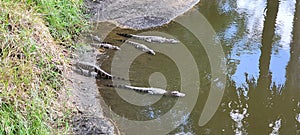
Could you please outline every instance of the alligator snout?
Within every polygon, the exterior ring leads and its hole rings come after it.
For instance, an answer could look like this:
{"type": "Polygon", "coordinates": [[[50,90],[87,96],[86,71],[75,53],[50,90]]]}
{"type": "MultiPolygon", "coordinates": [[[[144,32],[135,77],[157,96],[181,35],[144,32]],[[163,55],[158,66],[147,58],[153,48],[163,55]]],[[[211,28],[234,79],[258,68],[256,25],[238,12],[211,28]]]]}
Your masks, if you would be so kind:
{"type": "Polygon", "coordinates": [[[183,93],[181,93],[177,91],[173,91],[170,93],[174,96],[179,97],[184,97],[186,95],[183,93]]]}

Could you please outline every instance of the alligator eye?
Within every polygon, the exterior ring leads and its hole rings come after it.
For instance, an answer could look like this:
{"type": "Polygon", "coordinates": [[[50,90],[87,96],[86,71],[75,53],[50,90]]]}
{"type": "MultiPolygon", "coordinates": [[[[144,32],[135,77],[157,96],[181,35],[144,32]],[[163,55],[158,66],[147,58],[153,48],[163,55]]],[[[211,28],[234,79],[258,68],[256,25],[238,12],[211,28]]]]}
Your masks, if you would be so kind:
{"type": "Polygon", "coordinates": [[[172,91],[171,93],[172,95],[176,95],[180,92],[176,91],[172,91]]]}

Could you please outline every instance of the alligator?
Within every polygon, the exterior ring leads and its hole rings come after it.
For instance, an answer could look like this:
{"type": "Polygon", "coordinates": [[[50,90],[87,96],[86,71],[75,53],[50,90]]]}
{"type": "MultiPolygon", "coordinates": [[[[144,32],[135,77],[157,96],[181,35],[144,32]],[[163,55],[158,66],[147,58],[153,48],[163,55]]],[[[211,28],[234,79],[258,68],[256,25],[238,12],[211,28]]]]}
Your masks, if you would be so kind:
{"type": "Polygon", "coordinates": [[[168,39],[164,37],[156,36],[144,36],[129,34],[117,33],[117,35],[122,36],[127,38],[131,38],[139,40],[141,40],[151,43],[169,43],[174,44],[179,43],[179,41],[175,39],[168,39]]]}
{"type": "Polygon", "coordinates": [[[137,49],[142,50],[140,51],[146,52],[150,54],[155,55],[155,54],[154,50],[150,49],[150,48],[143,44],[137,43],[132,41],[124,40],[116,40],[118,41],[129,44],[133,46],[137,49]]]}
{"type": "Polygon", "coordinates": [[[78,62],[76,63],[75,63],[72,69],[74,71],[85,76],[91,77],[95,77],[97,79],[115,79],[126,80],[123,78],[119,78],[121,77],[114,76],[106,72],[98,66],[87,62],[78,62]]]}
{"type": "Polygon", "coordinates": [[[106,85],[109,87],[113,87],[126,89],[142,92],[147,93],[153,95],[161,95],[170,96],[179,97],[183,97],[186,95],[183,93],[178,92],[180,91],[173,91],[165,90],[160,88],[146,87],[138,87],[127,85],[115,85],[110,84],[106,85]]]}
{"type": "Polygon", "coordinates": [[[72,67],[72,70],[81,75],[89,77],[97,78],[97,73],[96,72],[83,69],[75,67],[72,67]]]}
{"type": "Polygon", "coordinates": [[[101,43],[95,44],[97,43],[91,43],[90,45],[95,48],[99,49],[100,48],[105,48],[115,50],[120,50],[120,47],[112,45],[108,43],[101,43]]]}
{"type": "Polygon", "coordinates": [[[92,34],[89,34],[89,36],[90,36],[92,40],[99,42],[102,42],[100,38],[99,37],[92,34]]]}

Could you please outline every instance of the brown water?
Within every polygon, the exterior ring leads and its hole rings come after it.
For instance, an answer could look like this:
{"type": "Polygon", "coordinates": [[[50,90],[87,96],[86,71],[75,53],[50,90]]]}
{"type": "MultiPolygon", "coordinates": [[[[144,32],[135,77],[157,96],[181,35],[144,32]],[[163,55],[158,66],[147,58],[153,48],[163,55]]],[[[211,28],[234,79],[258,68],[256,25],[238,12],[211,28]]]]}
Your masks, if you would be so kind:
{"type": "MultiPolygon", "coordinates": [[[[207,52],[201,43],[207,42],[200,41],[187,29],[175,22],[159,28],[141,31],[128,30],[117,28],[112,30],[107,36],[101,34],[106,26],[102,24],[96,26],[94,33],[105,38],[106,41],[119,45],[116,39],[125,39],[116,35],[116,33],[152,34],[170,36],[181,41],[179,45],[162,44],[164,45],[143,43],[157,50],[166,45],[171,53],[172,47],[185,46],[190,52],[198,70],[197,74],[191,74],[189,78],[182,79],[181,70],[176,61],[165,53],[159,52],[154,56],[144,53],[131,60],[130,66],[112,66],[113,59],[128,62],[121,54],[111,51],[107,53],[110,57],[100,66],[108,71],[114,70],[119,71],[126,71],[131,81],[127,82],[120,81],[114,82],[144,87],[159,87],[169,89],[177,89],[186,88],[187,97],[180,98],[152,96],[129,91],[129,94],[135,94],[136,100],[140,100],[140,105],[130,103],[128,99],[123,99],[118,92],[127,90],[109,88],[105,86],[109,81],[100,80],[98,84],[101,95],[106,103],[111,109],[111,113],[115,113],[117,123],[127,120],[140,122],[143,128],[134,129],[130,123],[124,125],[120,124],[121,131],[126,134],[132,134],[136,133],[151,134],[151,129],[153,134],[231,134],[252,135],[269,134],[296,135],[300,134],[300,84],[297,84],[300,80],[300,22],[294,18],[300,17],[300,1],[296,1],[236,0],[225,0],[217,2],[212,0],[203,0],[194,8],[204,15],[214,29],[221,43],[227,62],[227,81],[222,100],[217,110],[210,121],[203,126],[198,125],[199,119],[210,91],[211,67],[207,52]],[[178,109],[170,110],[178,105],[182,107],[189,106],[186,101],[193,94],[198,96],[191,111],[178,109]],[[174,119],[165,126],[164,115],[173,115],[174,119]],[[157,120],[158,126],[147,126],[146,121],[157,120]],[[168,131],[162,130],[171,126],[172,130],[168,131]],[[192,77],[198,76],[199,82],[192,77]],[[177,116],[182,118],[177,121],[177,116]]],[[[126,52],[130,56],[138,51],[132,48],[128,50],[124,47],[121,51],[126,52]]],[[[113,74],[124,77],[124,73],[112,72],[113,74]]],[[[183,16],[189,16],[188,12],[183,16]]],[[[182,61],[186,61],[183,57],[182,61]]]]}

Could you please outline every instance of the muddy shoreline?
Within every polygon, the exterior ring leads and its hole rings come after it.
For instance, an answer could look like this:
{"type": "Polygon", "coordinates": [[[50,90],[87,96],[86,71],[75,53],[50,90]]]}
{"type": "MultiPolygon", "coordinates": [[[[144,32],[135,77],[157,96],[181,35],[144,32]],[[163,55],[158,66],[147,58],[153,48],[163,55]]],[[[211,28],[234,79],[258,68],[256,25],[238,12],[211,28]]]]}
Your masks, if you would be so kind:
{"type": "MultiPolygon", "coordinates": [[[[70,70],[66,76],[68,77],[68,87],[73,88],[70,92],[70,99],[76,109],[76,113],[73,117],[71,121],[72,125],[72,130],[74,134],[110,134],[108,135],[117,134],[119,132],[114,122],[103,114],[103,109],[100,103],[101,98],[98,89],[95,78],[86,77],[78,74],[70,70]]],[[[72,60],[71,63],[78,61],[84,61],[94,63],[97,57],[103,55],[97,51],[87,47],[81,47],[77,49],[75,56],[77,58],[72,60]]]]}

